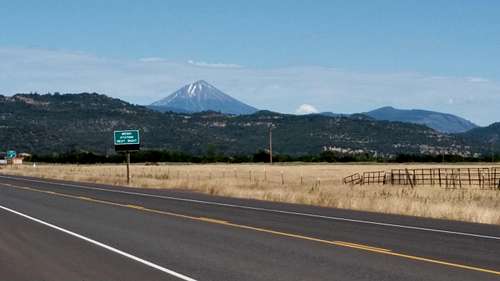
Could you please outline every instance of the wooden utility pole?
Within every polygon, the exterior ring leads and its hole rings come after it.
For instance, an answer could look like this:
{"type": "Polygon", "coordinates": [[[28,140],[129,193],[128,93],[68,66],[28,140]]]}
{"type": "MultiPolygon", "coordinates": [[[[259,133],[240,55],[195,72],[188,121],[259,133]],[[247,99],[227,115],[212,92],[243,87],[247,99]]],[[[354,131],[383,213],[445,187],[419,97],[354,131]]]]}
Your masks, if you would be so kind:
{"type": "Polygon", "coordinates": [[[272,166],[273,163],[273,159],[272,144],[272,133],[273,125],[271,125],[273,124],[269,125],[269,158],[270,156],[269,161],[269,162],[272,166]]]}

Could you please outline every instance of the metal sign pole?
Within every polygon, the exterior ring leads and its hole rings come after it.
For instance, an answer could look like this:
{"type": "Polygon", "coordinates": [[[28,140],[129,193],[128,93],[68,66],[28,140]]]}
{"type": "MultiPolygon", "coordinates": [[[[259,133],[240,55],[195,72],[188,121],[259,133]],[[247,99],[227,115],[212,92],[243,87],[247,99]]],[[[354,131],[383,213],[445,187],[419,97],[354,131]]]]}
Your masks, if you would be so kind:
{"type": "Polygon", "coordinates": [[[131,178],[130,175],[130,152],[128,151],[126,152],[127,168],[127,185],[130,185],[131,178]]]}

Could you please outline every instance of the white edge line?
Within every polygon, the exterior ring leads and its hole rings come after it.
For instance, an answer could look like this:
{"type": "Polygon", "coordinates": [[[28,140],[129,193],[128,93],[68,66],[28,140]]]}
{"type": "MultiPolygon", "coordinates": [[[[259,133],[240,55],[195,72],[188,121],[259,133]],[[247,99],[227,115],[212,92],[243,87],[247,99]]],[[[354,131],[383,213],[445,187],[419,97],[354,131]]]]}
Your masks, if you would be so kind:
{"type": "Polygon", "coordinates": [[[2,209],[30,220],[46,226],[62,232],[95,245],[130,259],[173,276],[186,281],[197,281],[194,279],[186,276],[153,263],[130,254],[120,250],[97,241],[87,237],[81,235],[71,231],[57,226],[41,220],[30,216],[0,205],[0,209],[2,209]]]}
{"type": "Polygon", "coordinates": [[[217,202],[175,197],[158,195],[143,193],[118,190],[112,190],[108,188],[101,188],[70,184],[22,178],[0,175],[0,178],[4,178],[16,180],[22,180],[30,182],[49,184],[74,187],[82,189],[102,191],[114,193],[126,194],[154,198],[195,203],[227,207],[257,211],[293,215],[316,218],[331,220],[342,221],[390,227],[423,231],[449,234],[487,239],[500,240],[500,237],[478,234],[439,229],[405,225],[387,223],[338,217],[314,214],[263,208],[217,202]]]}

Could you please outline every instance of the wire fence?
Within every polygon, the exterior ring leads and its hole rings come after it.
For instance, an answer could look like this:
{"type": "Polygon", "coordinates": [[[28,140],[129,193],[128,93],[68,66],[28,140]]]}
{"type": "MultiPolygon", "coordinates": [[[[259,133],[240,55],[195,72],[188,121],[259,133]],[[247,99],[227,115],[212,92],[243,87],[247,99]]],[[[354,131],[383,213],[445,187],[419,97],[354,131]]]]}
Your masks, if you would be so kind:
{"type": "Polygon", "coordinates": [[[261,168],[252,167],[224,168],[215,166],[211,167],[203,167],[195,165],[188,165],[184,166],[176,166],[172,167],[168,166],[158,167],[154,167],[155,173],[149,169],[141,169],[138,167],[134,167],[134,177],[141,179],[168,180],[181,181],[198,181],[202,182],[213,181],[220,181],[228,184],[241,185],[255,184],[280,186],[300,186],[315,187],[339,184],[341,179],[328,171],[323,171],[311,173],[308,170],[302,171],[298,168],[283,167],[261,168]]]}
{"type": "Polygon", "coordinates": [[[392,169],[389,171],[373,171],[353,174],[343,179],[344,184],[358,185],[372,184],[408,185],[412,187],[424,185],[431,186],[438,186],[448,188],[452,188],[473,187],[483,189],[500,189],[500,168],[495,167],[489,168],[433,168],[411,169],[392,169]]]}

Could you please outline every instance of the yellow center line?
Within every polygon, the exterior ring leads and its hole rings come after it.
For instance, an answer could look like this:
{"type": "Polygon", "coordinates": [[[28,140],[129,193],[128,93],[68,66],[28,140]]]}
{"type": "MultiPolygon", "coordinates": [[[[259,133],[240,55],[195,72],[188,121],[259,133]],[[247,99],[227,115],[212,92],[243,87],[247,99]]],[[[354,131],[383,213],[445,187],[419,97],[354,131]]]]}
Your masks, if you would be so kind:
{"type": "Polygon", "coordinates": [[[220,224],[224,224],[226,225],[230,223],[228,221],[216,219],[204,217],[198,217],[198,219],[202,221],[214,223],[220,224]]]}
{"type": "Polygon", "coordinates": [[[68,194],[50,191],[15,185],[0,183],[2,185],[24,190],[48,194],[52,195],[97,203],[102,204],[133,209],[146,212],[186,219],[227,226],[281,236],[316,242],[331,245],[356,249],[365,251],[375,253],[399,257],[407,259],[447,266],[457,268],[475,271],[497,275],[500,275],[500,271],[493,270],[450,262],[395,252],[389,249],[380,248],[367,245],[360,244],[342,241],[334,241],[321,239],[297,234],[295,234],[268,229],[233,223],[227,221],[204,217],[198,217],[171,212],[151,209],[141,206],[129,204],[124,204],[81,196],[77,196],[68,194]]]}
{"type": "Polygon", "coordinates": [[[136,205],[129,204],[124,206],[128,207],[126,208],[131,208],[141,210],[145,209],[144,208],[144,207],[136,205]]]}
{"type": "Polygon", "coordinates": [[[381,251],[386,252],[390,252],[393,250],[382,248],[376,247],[364,245],[363,244],[359,244],[350,242],[338,241],[332,241],[338,244],[343,244],[343,246],[344,246],[363,247],[364,248],[371,250],[381,251]]]}

